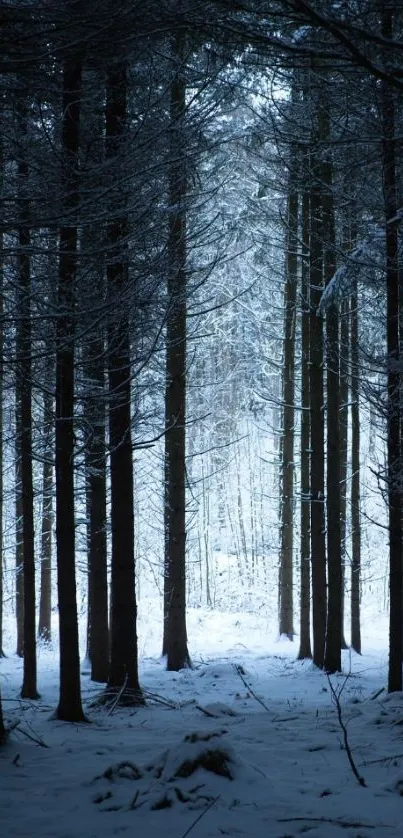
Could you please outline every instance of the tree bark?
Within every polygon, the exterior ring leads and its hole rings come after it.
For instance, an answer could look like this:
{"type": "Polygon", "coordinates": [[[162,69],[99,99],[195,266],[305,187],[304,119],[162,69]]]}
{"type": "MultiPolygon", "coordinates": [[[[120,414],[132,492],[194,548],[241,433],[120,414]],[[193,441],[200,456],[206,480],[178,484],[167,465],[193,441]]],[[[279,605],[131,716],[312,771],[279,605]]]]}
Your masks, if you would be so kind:
{"type": "MultiPolygon", "coordinates": [[[[131,379],[130,322],[125,300],[129,282],[127,245],[128,223],[124,190],[116,195],[116,206],[111,206],[111,219],[108,225],[107,291],[110,310],[108,333],[109,428],[112,550],[111,563],[111,655],[107,690],[119,693],[121,704],[142,704],[143,700],[138,678],[137,615],[135,588],[134,523],[133,498],[133,469],[131,423],[131,379]]],[[[107,75],[106,118],[106,151],[112,177],[118,178],[120,162],[119,157],[124,145],[127,115],[127,71],[125,65],[116,65],[107,75]]]]}
{"type": "Polygon", "coordinates": [[[79,195],[77,172],[79,149],[80,108],[82,69],[81,61],[77,58],[66,58],[63,69],[62,167],[62,180],[63,198],[66,223],[60,230],[59,253],[58,312],[56,335],[56,421],[55,438],[57,576],[58,592],[60,652],[60,693],[56,717],[66,721],[80,722],[85,720],[81,699],[78,624],[76,592],[75,544],[74,471],[74,368],[75,364],[74,335],[75,281],[77,267],[78,235],[77,230],[79,195]]]}
{"type": "Polygon", "coordinates": [[[340,420],[339,424],[340,434],[340,529],[341,551],[341,626],[342,630],[341,649],[348,649],[344,634],[345,590],[346,562],[347,551],[346,546],[347,520],[347,477],[348,455],[349,385],[350,350],[350,317],[349,300],[341,308],[340,321],[340,387],[339,391],[340,405],[339,414],[340,420]]]}
{"type": "Polygon", "coordinates": [[[186,359],[187,306],[186,293],[187,288],[186,263],[186,195],[187,189],[185,140],[184,136],[186,112],[186,85],[183,70],[183,39],[181,34],[173,37],[172,52],[175,74],[170,86],[170,148],[169,171],[168,304],[166,335],[165,435],[165,492],[164,515],[165,549],[163,654],[167,659],[167,669],[176,671],[191,664],[187,645],[186,610],[186,469],[185,461],[186,431],[186,359]]]}

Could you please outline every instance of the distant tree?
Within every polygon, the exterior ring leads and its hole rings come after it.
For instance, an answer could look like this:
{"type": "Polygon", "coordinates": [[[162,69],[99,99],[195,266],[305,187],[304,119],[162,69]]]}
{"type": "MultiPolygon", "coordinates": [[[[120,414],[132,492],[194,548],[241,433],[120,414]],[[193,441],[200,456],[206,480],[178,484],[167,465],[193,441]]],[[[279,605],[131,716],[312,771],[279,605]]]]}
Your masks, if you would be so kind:
{"type": "Polygon", "coordinates": [[[279,584],[279,633],[293,640],[294,635],[293,618],[293,564],[294,542],[294,509],[295,505],[294,490],[295,468],[294,456],[295,418],[295,361],[296,307],[298,276],[297,272],[299,232],[298,216],[299,210],[299,197],[297,179],[296,150],[291,143],[288,177],[288,186],[286,220],[284,316],[283,370],[281,464],[280,491],[280,561],[279,584]]]}
{"type": "MultiPolygon", "coordinates": [[[[52,442],[53,430],[53,394],[49,389],[45,389],[43,395],[43,425],[44,441],[42,471],[42,506],[41,529],[40,568],[40,591],[38,635],[41,639],[47,642],[51,642],[51,592],[52,570],[52,537],[53,515],[53,475],[54,455],[52,442]]],[[[53,356],[49,365],[49,372],[53,371],[53,356]]]]}

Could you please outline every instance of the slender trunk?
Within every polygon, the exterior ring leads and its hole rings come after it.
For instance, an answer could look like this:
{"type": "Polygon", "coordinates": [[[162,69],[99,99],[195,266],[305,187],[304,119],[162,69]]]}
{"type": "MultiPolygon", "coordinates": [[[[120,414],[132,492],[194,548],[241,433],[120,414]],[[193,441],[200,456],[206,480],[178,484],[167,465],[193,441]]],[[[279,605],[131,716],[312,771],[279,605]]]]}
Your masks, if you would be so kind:
{"type": "MultiPolygon", "coordinates": [[[[331,301],[326,310],[326,379],[327,405],[326,442],[327,460],[326,483],[327,551],[328,571],[328,593],[325,662],[326,671],[332,673],[341,671],[342,613],[341,531],[340,522],[341,505],[340,488],[340,397],[339,393],[340,377],[339,322],[337,302],[331,301]]],[[[323,201],[323,223],[325,244],[324,257],[324,276],[325,284],[329,283],[335,271],[335,229],[333,191],[333,170],[332,163],[327,150],[327,157],[322,165],[323,201]]],[[[330,142],[329,110],[325,102],[322,117],[323,124],[322,135],[325,142],[330,142]]]]}
{"type": "Polygon", "coordinates": [[[29,227],[29,206],[27,194],[28,180],[28,167],[25,157],[25,147],[27,136],[27,120],[24,102],[21,106],[20,117],[21,156],[18,162],[19,201],[19,280],[18,303],[19,316],[17,326],[16,342],[17,358],[17,384],[19,392],[17,407],[20,413],[18,425],[20,440],[21,495],[24,591],[24,655],[23,678],[21,697],[35,699],[39,697],[37,690],[36,634],[35,623],[35,609],[36,605],[35,586],[34,524],[33,499],[32,442],[32,337],[31,314],[31,266],[30,253],[31,239],[29,227]]]}
{"type": "Polygon", "coordinates": [[[43,419],[45,439],[42,473],[42,510],[41,535],[40,597],[39,612],[38,637],[47,642],[51,642],[51,584],[52,576],[51,569],[52,547],[53,501],[53,449],[51,443],[51,438],[53,423],[53,396],[47,389],[43,397],[43,419]]]}
{"type": "Polygon", "coordinates": [[[89,610],[89,623],[88,656],[91,662],[91,680],[99,682],[106,682],[108,678],[109,664],[108,592],[107,573],[106,501],[106,451],[105,428],[105,381],[103,360],[104,356],[104,342],[101,336],[92,338],[88,350],[88,357],[86,367],[86,377],[91,391],[86,400],[86,417],[90,427],[90,436],[86,448],[86,473],[88,536],[89,610]]]}
{"type": "Polygon", "coordinates": [[[60,687],[59,704],[56,712],[57,718],[67,721],[81,722],[85,720],[81,699],[78,625],[76,593],[74,484],[74,369],[75,363],[74,334],[75,282],[78,244],[77,217],[79,202],[79,193],[77,172],[79,148],[80,106],[82,67],[81,62],[69,57],[65,62],[63,71],[62,168],[62,181],[65,216],[69,223],[60,229],[59,257],[58,314],[56,335],[56,424],[55,437],[57,574],[59,618],[60,656],[60,687]]]}
{"type": "Polygon", "coordinates": [[[0,693],[0,746],[5,743],[6,735],[6,731],[3,714],[2,703],[1,694],[1,690],[0,693]]]}
{"type": "MultiPolygon", "coordinates": [[[[295,340],[296,318],[297,264],[298,230],[298,215],[299,201],[296,180],[295,162],[293,158],[290,164],[287,207],[286,260],[284,328],[283,371],[283,418],[281,460],[281,484],[280,509],[281,521],[279,592],[279,633],[293,640],[294,633],[293,622],[293,556],[294,534],[294,460],[295,384],[295,340]]],[[[291,149],[291,155],[295,156],[295,150],[291,149]]]]}
{"type": "MultiPolygon", "coordinates": [[[[129,283],[127,242],[128,226],[124,192],[116,195],[116,206],[111,207],[112,220],[108,224],[108,243],[107,290],[111,312],[108,331],[109,433],[110,457],[111,512],[112,549],[111,564],[111,655],[108,682],[108,692],[118,692],[120,704],[143,704],[138,676],[137,617],[135,582],[132,437],[131,432],[131,380],[130,322],[126,297],[129,283]]],[[[118,65],[108,72],[106,106],[106,152],[114,178],[118,176],[120,158],[124,144],[127,115],[127,73],[125,65],[118,65]]]]}
{"type": "Polygon", "coordinates": [[[298,659],[312,658],[310,631],[310,596],[311,592],[310,571],[310,458],[310,413],[309,368],[310,349],[309,342],[309,253],[310,199],[309,192],[305,190],[302,200],[302,241],[301,296],[302,313],[301,334],[301,353],[302,359],[301,382],[301,429],[300,436],[301,480],[300,537],[300,643],[298,659]]]}
{"type": "Polygon", "coordinates": [[[312,585],[313,641],[313,661],[319,667],[323,667],[324,661],[326,626],[326,556],[324,502],[325,477],[324,470],[324,393],[323,370],[324,348],[322,318],[317,315],[323,289],[323,235],[321,185],[321,168],[316,158],[318,152],[314,150],[312,154],[311,170],[312,176],[311,192],[310,269],[310,364],[309,372],[310,396],[311,457],[310,468],[311,492],[311,551],[312,585]]]}
{"type": "MultiPolygon", "coordinates": [[[[402,589],[402,533],[401,476],[402,458],[400,434],[400,383],[399,308],[399,272],[397,210],[396,136],[396,122],[394,92],[387,82],[383,80],[381,89],[382,103],[383,152],[383,183],[386,231],[387,333],[387,442],[389,538],[390,589],[389,662],[388,685],[389,692],[402,690],[402,622],[403,616],[402,589]]],[[[389,39],[393,38],[393,13],[385,7],[382,11],[382,36],[389,39]]]]}
{"type": "Polygon", "coordinates": [[[178,35],[173,38],[172,56],[175,67],[175,74],[170,87],[170,120],[169,201],[170,207],[168,249],[169,266],[168,275],[168,305],[166,335],[165,435],[165,492],[164,515],[165,549],[163,654],[167,656],[167,669],[175,671],[191,664],[187,644],[186,615],[186,493],[185,478],[186,472],[185,457],[186,435],[186,321],[187,311],[186,288],[186,193],[187,189],[186,166],[186,151],[184,147],[184,123],[186,115],[186,85],[183,73],[183,37],[178,35]]]}
{"type": "Polygon", "coordinates": [[[348,406],[349,392],[349,369],[350,337],[350,324],[349,306],[348,302],[342,307],[340,321],[340,405],[339,414],[340,420],[339,424],[340,436],[340,529],[341,551],[341,624],[342,632],[341,649],[348,648],[344,634],[345,586],[346,562],[346,527],[347,505],[347,475],[348,453],[348,426],[349,410],[348,406]]]}
{"type": "Polygon", "coordinates": [[[16,403],[15,407],[16,415],[15,462],[15,545],[16,579],[15,588],[16,628],[17,632],[16,651],[17,656],[22,658],[24,653],[24,586],[23,563],[23,539],[22,524],[23,518],[22,501],[21,478],[21,446],[20,413],[19,402],[20,396],[17,380],[16,382],[16,403]]]}
{"type": "Polygon", "coordinates": [[[360,509],[360,425],[359,402],[359,359],[358,336],[358,309],[357,286],[356,284],[350,301],[351,333],[351,465],[352,469],[351,488],[351,518],[352,540],[351,591],[351,646],[357,653],[361,654],[360,586],[361,560],[361,532],[360,509]]]}

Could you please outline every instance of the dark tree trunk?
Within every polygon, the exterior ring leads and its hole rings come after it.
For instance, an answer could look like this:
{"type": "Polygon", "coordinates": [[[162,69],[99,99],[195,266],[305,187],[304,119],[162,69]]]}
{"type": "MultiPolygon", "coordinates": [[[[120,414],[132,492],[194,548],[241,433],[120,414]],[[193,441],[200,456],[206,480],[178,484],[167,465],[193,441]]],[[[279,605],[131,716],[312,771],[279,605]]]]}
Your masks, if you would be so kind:
{"type": "MultiPolygon", "coordinates": [[[[4,448],[3,423],[3,405],[4,389],[3,385],[4,365],[4,292],[3,284],[4,282],[4,269],[3,258],[4,236],[2,227],[0,224],[0,658],[5,656],[3,649],[3,625],[4,603],[3,564],[3,497],[4,487],[3,470],[4,448]]],[[[3,153],[2,131],[0,126],[0,173],[1,183],[3,183],[3,170],[4,166],[3,153]]],[[[1,717],[0,719],[0,738],[1,736],[1,717]]]]}
{"type": "Polygon", "coordinates": [[[345,588],[346,560],[347,551],[346,544],[347,490],[348,440],[348,426],[349,410],[348,401],[349,397],[350,329],[349,302],[342,306],[340,320],[340,408],[339,413],[340,421],[339,425],[340,433],[340,528],[341,550],[341,618],[342,632],[341,649],[348,649],[344,634],[345,588]]]}
{"type": "Polygon", "coordinates": [[[352,540],[351,591],[351,646],[357,653],[361,654],[360,585],[361,563],[361,532],[360,509],[360,425],[359,402],[359,358],[358,335],[358,311],[357,284],[350,300],[351,336],[351,466],[352,470],[351,487],[351,518],[352,540]]]}
{"type": "Polygon", "coordinates": [[[3,714],[1,695],[1,690],[0,692],[0,746],[5,743],[6,735],[6,731],[3,714]]]}
{"type": "Polygon", "coordinates": [[[103,337],[93,337],[87,350],[86,379],[90,391],[86,400],[86,419],[90,428],[90,437],[87,441],[86,450],[86,477],[88,536],[89,609],[88,656],[91,662],[91,680],[98,682],[108,681],[109,663],[108,592],[107,571],[106,500],[106,451],[105,428],[105,381],[103,360],[105,352],[103,337]]]}
{"type": "Polygon", "coordinates": [[[53,450],[51,444],[51,438],[53,422],[53,398],[50,392],[44,391],[43,417],[45,440],[43,465],[42,470],[42,510],[41,533],[41,558],[40,581],[40,594],[38,636],[46,642],[51,642],[51,569],[52,547],[53,501],[53,450]]]}
{"type": "Polygon", "coordinates": [[[180,35],[173,39],[172,56],[175,67],[175,74],[170,87],[170,120],[169,201],[170,206],[168,250],[169,265],[168,274],[168,305],[166,335],[165,441],[165,492],[164,515],[165,549],[163,654],[167,656],[167,669],[176,671],[191,664],[187,644],[186,617],[186,489],[185,485],[186,405],[186,324],[187,317],[186,283],[186,193],[187,189],[185,141],[184,137],[186,113],[186,85],[183,73],[183,40],[180,35]]]}
{"type": "MultiPolygon", "coordinates": [[[[340,522],[341,505],[340,488],[340,398],[339,394],[340,376],[339,321],[337,302],[331,300],[326,310],[326,386],[327,399],[326,448],[327,454],[326,487],[327,547],[328,575],[328,592],[325,661],[326,671],[330,673],[341,671],[342,613],[341,529],[340,522]]],[[[329,283],[335,271],[335,229],[333,195],[333,178],[332,163],[328,152],[322,166],[323,201],[323,224],[325,245],[324,256],[324,276],[325,284],[329,283]]],[[[323,126],[321,133],[325,142],[330,142],[329,114],[327,104],[325,102],[322,116],[323,126]]]]}
{"type": "MultiPolygon", "coordinates": [[[[383,181],[386,233],[387,330],[387,454],[389,533],[390,588],[390,618],[388,692],[402,691],[402,624],[403,612],[402,593],[402,508],[401,499],[402,459],[400,432],[400,378],[399,313],[399,276],[398,231],[396,215],[398,205],[397,197],[396,146],[396,123],[394,93],[387,81],[383,81],[381,90],[382,104],[383,150],[383,181]]],[[[389,39],[393,38],[393,13],[385,7],[382,11],[382,37],[389,39]]]]}
{"type": "Polygon", "coordinates": [[[324,386],[323,377],[324,347],[322,318],[317,315],[323,289],[323,235],[321,185],[321,168],[316,159],[318,152],[313,150],[311,169],[312,176],[311,195],[310,266],[310,416],[311,438],[310,446],[311,456],[310,469],[311,491],[311,551],[312,585],[313,641],[313,661],[319,667],[323,667],[325,647],[327,602],[324,497],[325,480],[324,467],[324,386]]]}
{"type": "Polygon", "coordinates": [[[298,659],[312,658],[312,654],[310,634],[310,597],[311,593],[310,572],[310,460],[310,414],[309,369],[310,358],[309,335],[309,243],[310,219],[310,200],[309,191],[305,191],[302,200],[302,242],[301,297],[302,316],[301,331],[301,353],[302,359],[301,382],[301,430],[300,434],[301,462],[300,555],[300,644],[298,659]]]}
{"type": "Polygon", "coordinates": [[[29,207],[27,194],[28,180],[28,167],[25,157],[25,147],[27,136],[26,106],[22,105],[20,116],[20,132],[21,148],[18,166],[19,196],[19,264],[18,317],[16,340],[17,364],[17,385],[18,391],[17,408],[19,412],[18,429],[20,436],[19,448],[20,456],[23,573],[24,579],[24,624],[23,639],[24,655],[23,678],[21,698],[38,699],[37,683],[35,608],[36,604],[35,589],[34,523],[33,500],[32,441],[32,338],[31,315],[31,275],[30,252],[29,207]]]}
{"type": "MultiPolygon", "coordinates": [[[[281,510],[279,593],[279,633],[293,640],[294,633],[293,622],[293,558],[294,536],[294,454],[295,390],[295,348],[297,279],[298,217],[299,201],[296,180],[295,159],[292,159],[290,165],[287,204],[286,267],[284,302],[283,386],[282,403],[283,421],[281,455],[281,494],[280,498],[281,510]]],[[[295,158],[295,150],[291,149],[291,155],[295,158]]]]}
{"type": "Polygon", "coordinates": [[[55,436],[57,577],[58,591],[60,649],[60,697],[56,714],[59,719],[76,722],[85,721],[81,699],[78,624],[76,592],[74,482],[74,332],[75,280],[77,264],[77,217],[79,198],[77,169],[79,149],[80,105],[82,68],[80,60],[67,58],[63,70],[62,145],[62,182],[65,217],[70,222],[60,229],[59,260],[58,311],[56,338],[56,431],[55,436]]]}
{"type": "MultiPolygon", "coordinates": [[[[112,542],[111,571],[111,656],[108,681],[108,692],[119,692],[121,704],[138,704],[143,702],[138,676],[137,615],[135,588],[133,485],[133,460],[131,426],[131,371],[130,326],[127,297],[129,279],[127,245],[128,225],[124,191],[116,196],[116,206],[111,207],[112,220],[108,224],[108,241],[107,290],[111,312],[108,333],[109,426],[112,542]]],[[[108,71],[106,105],[106,151],[112,177],[119,178],[121,162],[120,158],[126,135],[127,103],[127,71],[123,64],[108,71]]]]}
{"type": "Polygon", "coordinates": [[[20,396],[18,386],[18,382],[16,380],[16,427],[15,450],[15,547],[16,573],[15,596],[17,638],[16,647],[16,655],[23,658],[24,650],[24,585],[23,562],[23,539],[22,524],[23,520],[21,478],[21,447],[20,412],[19,402],[20,396]]]}

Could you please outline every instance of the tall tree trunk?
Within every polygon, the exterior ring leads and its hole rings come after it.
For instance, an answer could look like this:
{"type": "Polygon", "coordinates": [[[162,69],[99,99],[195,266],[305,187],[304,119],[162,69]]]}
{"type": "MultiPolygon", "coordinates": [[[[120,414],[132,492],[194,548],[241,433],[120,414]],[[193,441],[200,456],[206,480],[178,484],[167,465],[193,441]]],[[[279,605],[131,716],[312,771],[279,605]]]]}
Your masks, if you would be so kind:
{"type": "Polygon", "coordinates": [[[302,245],[301,290],[302,321],[301,326],[301,353],[302,359],[301,382],[301,420],[300,443],[301,478],[300,537],[300,643],[298,659],[312,658],[310,632],[310,597],[311,593],[310,572],[310,425],[310,404],[309,381],[310,348],[309,341],[310,320],[309,309],[309,262],[310,202],[310,195],[308,190],[303,192],[302,203],[302,245]]]}
{"type": "Polygon", "coordinates": [[[56,335],[56,421],[55,438],[57,574],[59,617],[60,657],[60,696],[56,714],[59,719],[76,722],[85,721],[81,699],[78,624],[76,592],[74,483],[74,368],[75,364],[74,335],[75,279],[76,275],[78,239],[77,228],[77,216],[79,204],[78,168],[82,66],[80,59],[66,58],[63,70],[62,145],[62,181],[65,224],[60,230],[59,257],[58,312],[56,335]]]}
{"type": "MultiPolygon", "coordinates": [[[[389,663],[388,682],[388,692],[402,691],[402,620],[403,616],[402,555],[402,508],[401,499],[402,457],[400,434],[400,377],[399,314],[399,269],[397,213],[396,130],[396,121],[394,92],[385,79],[381,86],[383,143],[383,183],[386,231],[387,334],[387,444],[390,587],[389,663]]],[[[382,37],[391,40],[393,36],[393,12],[387,8],[382,8],[382,37]]]]}
{"type": "Polygon", "coordinates": [[[21,469],[21,433],[20,424],[21,418],[19,385],[17,378],[15,392],[15,423],[16,427],[15,448],[15,563],[16,571],[15,594],[16,620],[17,639],[16,644],[16,655],[22,658],[24,653],[24,585],[23,562],[23,533],[22,529],[23,523],[22,494],[21,469]]]}
{"type": "MultiPolygon", "coordinates": [[[[52,548],[53,500],[53,448],[51,444],[51,439],[53,424],[53,397],[49,391],[45,390],[43,397],[43,421],[45,441],[43,455],[42,478],[42,510],[41,535],[40,595],[38,637],[47,642],[51,642],[51,584],[52,574],[51,570],[52,548]]],[[[53,363],[48,366],[53,367],[53,363]]]]}
{"type": "Polygon", "coordinates": [[[98,682],[108,681],[109,663],[108,592],[107,571],[106,499],[107,488],[106,481],[105,398],[105,380],[103,359],[105,354],[105,348],[102,336],[94,336],[90,341],[86,366],[86,379],[90,390],[86,403],[86,419],[90,427],[90,435],[86,447],[86,478],[88,533],[89,619],[88,656],[91,662],[91,680],[98,682]]]}
{"type": "Polygon", "coordinates": [[[186,281],[186,197],[187,188],[186,167],[186,151],[184,144],[186,109],[186,87],[183,65],[183,37],[179,34],[173,38],[172,57],[175,73],[170,88],[170,133],[169,186],[168,299],[166,338],[165,440],[165,491],[164,514],[165,549],[163,655],[167,656],[167,669],[175,671],[191,664],[187,644],[186,617],[186,493],[185,478],[186,474],[185,457],[186,433],[186,322],[187,318],[186,281]]]}
{"type": "MultiPolygon", "coordinates": [[[[341,671],[342,611],[341,529],[340,522],[341,505],[340,482],[340,399],[339,395],[340,377],[339,321],[337,303],[332,299],[326,309],[326,378],[327,408],[326,441],[327,460],[326,481],[327,552],[328,570],[328,592],[325,661],[326,671],[330,673],[341,671]]],[[[325,284],[329,283],[335,271],[335,230],[333,188],[333,167],[328,151],[322,165],[323,203],[323,226],[325,243],[324,256],[324,276],[325,284]]],[[[324,102],[321,133],[325,143],[330,143],[330,131],[328,103],[324,102]]]]}
{"type": "Polygon", "coordinates": [[[360,508],[360,424],[359,401],[359,358],[358,335],[358,313],[357,282],[350,299],[351,335],[351,465],[352,469],[351,488],[351,518],[352,540],[351,591],[351,646],[357,653],[361,654],[360,586],[361,562],[361,531],[360,508]]]}
{"type": "Polygon", "coordinates": [[[342,650],[348,648],[344,634],[345,588],[346,560],[347,552],[346,548],[347,516],[347,477],[348,455],[348,430],[349,408],[348,404],[349,390],[350,344],[350,319],[349,300],[342,306],[340,320],[340,387],[339,391],[340,403],[339,417],[340,443],[340,528],[341,550],[341,618],[342,635],[341,646],[342,650]]]}
{"type": "MultiPolygon", "coordinates": [[[[0,223],[0,658],[5,656],[3,648],[3,622],[4,610],[3,547],[4,540],[3,533],[3,515],[4,471],[3,467],[4,453],[3,414],[4,384],[3,385],[4,367],[4,267],[3,260],[4,236],[2,225],[0,223]]],[[[3,171],[4,167],[2,130],[0,126],[0,175],[1,183],[3,183],[4,177],[3,171]]],[[[1,723],[0,725],[0,742],[1,740],[1,723]]],[[[2,113],[0,109],[0,120],[2,113]]]]}
{"type": "Polygon", "coordinates": [[[3,714],[2,703],[1,694],[1,690],[0,693],[0,746],[5,742],[6,736],[6,731],[3,714]]]}
{"type": "Polygon", "coordinates": [[[327,603],[326,580],[326,558],[324,496],[325,485],[324,462],[324,386],[323,377],[324,347],[322,318],[317,315],[323,289],[323,235],[321,183],[322,169],[317,159],[319,152],[314,148],[311,155],[311,181],[310,280],[310,416],[311,438],[310,448],[311,456],[310,469],[311,491],[311,551],[312,585],[313,641],[313,660],[316,666],[323,668],[324,663],[327,603]]]}
{"type": "MultiPolygon", "coordinates": [[[[143,702],[138,676],[137,617],[135,582],[132,439],[131,430],[131,380],[130,324],[127,298],[129,277],[127,244],[128,224],[124,190],[115,197],[117,206],[111,206],[111,219],[108,225],[108,245],[107,290],[111,314],[108,329],[109,433],[110,459],[112,555],[111,560],[111,655],[108,682],[108,692],[118,692],[122,704],[138,704],[143,702]]],[[[112,177],[119,178],[122,164],[120,160],[126,134],[127,106],[127,71],[125,65],[117,65],[108,71],[106,99],[106,151],[112,177]]]]}
{"type": "Polygon", "coordinates": [[[17,385],[19,393],[17,408],[20,412],[18,424],[20,439],[21,496],[24,588],[24,653],[23,682],[21,692],[23,698],[35,699],[39,697],[37,690],[36,634],[35,623],[35,609],[36,605],[35,586],[34,524],[33,499],[32,442],[32,337],[31,314],[31,268],[30,253],[31,239],[29,225],[29,206],[27,194],[28,182],[28,165],[26,159],[27,124],[26,105],[22,102],[20,110],[20,135],[21,143],[20,158],[18,162],[19,201],[19,277],[18,306],[19,314],[16,339],[17,361],[17,385]]]}
{"type": "Polygon", "coordinates": [[[293,558],[294,536],[294,454],[295,390],[295,348],[297,279],[298,217],[299,201],[296,180],[295,149],[291,148],[287,205],[286,260],[284,303],[283,393],[282,398],[283,421],[281,455],[281,493],[280,500],[281,506],[279,595],[279,633],[293,640],[294,633],[293,622],[293,558]]]}

